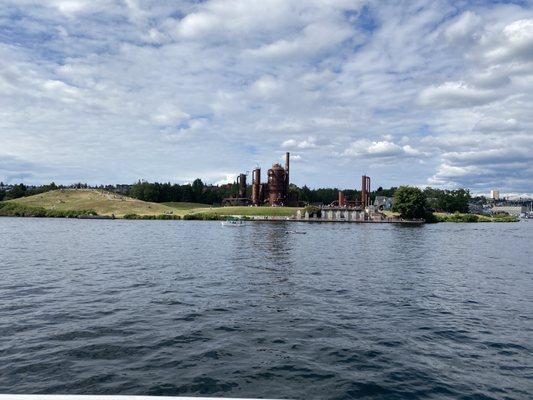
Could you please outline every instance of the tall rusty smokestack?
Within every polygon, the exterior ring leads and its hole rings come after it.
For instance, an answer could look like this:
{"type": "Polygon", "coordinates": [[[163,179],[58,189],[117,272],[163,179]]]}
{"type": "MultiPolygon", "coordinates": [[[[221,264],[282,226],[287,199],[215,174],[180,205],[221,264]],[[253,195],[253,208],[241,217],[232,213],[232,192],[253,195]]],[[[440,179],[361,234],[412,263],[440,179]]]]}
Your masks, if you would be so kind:
{"type": "Polygon", "coordinates": [[[285,166],[287,181],[287,186],[289,182],[289,165],[290,153],[288,152],[286,152],[285,159],[285,166]]]}
{"type": "Polygon", "coordinates": [[[247,187],[246,180],[246,174],[240,173],[237,179],[238,189],[238,197],[241,198],[245,198],[246,196],[246,185],[247,187]]]}
{"type": "Polygon", "coordinates": [[[361,187],[361,202],[363,207],[366,207],[370,205],[370,177],[364,175],[362,176],[361,187]]]}
{"type": "Polygon", "coordinates": [[[259,168],[255,168],[252,174],[252,204],[256,205],[260,205],[261,201],[260,187],[261,183],[261,169],[259,168]]]}
{"type": "Polygon", "coordinates": [[[286,178],[285,185],[285,192],[286,200],[288,200],[289,194],[289,185],[290,181],[289,178],[289,174],[290,160],[289,162],[290,157],[290,153],[288,152],[286,152],[285,159],[285,173],[286,171],[285,180],[286,178]]]}
{"type": "Polygon", "coordinates": [[[339,190],[338,195],[338,203],[339,207],[344,207],[346,206],[345,195],[344,197],[344,192],[339,190]]]}

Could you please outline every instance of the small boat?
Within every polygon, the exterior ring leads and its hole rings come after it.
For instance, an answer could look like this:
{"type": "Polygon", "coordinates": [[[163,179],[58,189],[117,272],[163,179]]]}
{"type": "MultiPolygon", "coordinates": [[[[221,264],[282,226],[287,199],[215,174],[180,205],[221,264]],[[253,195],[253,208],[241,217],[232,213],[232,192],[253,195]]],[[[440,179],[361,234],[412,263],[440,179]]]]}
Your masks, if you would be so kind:
{"type": "Polygon", "coordinates": [[[240,218],[232,217],[228,217],[226,220],[221,222],[222,226],[235,227],[240,227],[245,226],[244,220],[243,220],[240,218]]]}
{"type": "Polygon", "coordinates": [[[308,232],[302,231],[298,231],[290,230],[285,232],[287,233],[285,234],[305,234],[308,232]]]}

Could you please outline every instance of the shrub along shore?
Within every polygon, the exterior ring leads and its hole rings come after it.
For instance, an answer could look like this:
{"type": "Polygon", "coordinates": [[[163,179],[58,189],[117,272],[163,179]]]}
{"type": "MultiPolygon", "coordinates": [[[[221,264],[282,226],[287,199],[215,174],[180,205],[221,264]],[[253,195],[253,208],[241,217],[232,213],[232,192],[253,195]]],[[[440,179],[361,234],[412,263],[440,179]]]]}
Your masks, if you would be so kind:
{"type": "Polygon", "coordinates": [[[42,207],[28,206],[15,203],[3,202],[0,205],[0,216],[34,217],[70,218],[75,218],[85,216],[97,216],[97,213],[93,210],[65,210],[47,209],[42,207]]]}
{"type": "Polygon", "coordinates": [[[476,222],[518,222],[519,218],[515,216],[509,215],[493,215],[491,216],[475,214],[456,213],[450,214],[438,213],[434,213],[434,215],[437,220],[436,222],[469,222],[467,223],[476,222]]]}

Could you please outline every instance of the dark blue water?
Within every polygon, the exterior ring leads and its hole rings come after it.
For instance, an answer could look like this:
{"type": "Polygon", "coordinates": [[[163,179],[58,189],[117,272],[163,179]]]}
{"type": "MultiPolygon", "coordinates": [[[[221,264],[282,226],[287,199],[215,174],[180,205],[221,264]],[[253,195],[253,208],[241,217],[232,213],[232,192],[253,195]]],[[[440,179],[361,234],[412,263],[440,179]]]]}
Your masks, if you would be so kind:
{"type": "Polygon", "coordinates": [[[215,222],[171,221],[122,221],[0,218],[0,393],[133,394],[160,395],[188,395],[317,399],[530,399],[533,388],[533,222],[502,224],[441,224],[418,227],[376,225],[253,223],[243,228],[226,228],[215,222]],[[307,231],[306,235],[286,235],[287,228],[307,231]]]}

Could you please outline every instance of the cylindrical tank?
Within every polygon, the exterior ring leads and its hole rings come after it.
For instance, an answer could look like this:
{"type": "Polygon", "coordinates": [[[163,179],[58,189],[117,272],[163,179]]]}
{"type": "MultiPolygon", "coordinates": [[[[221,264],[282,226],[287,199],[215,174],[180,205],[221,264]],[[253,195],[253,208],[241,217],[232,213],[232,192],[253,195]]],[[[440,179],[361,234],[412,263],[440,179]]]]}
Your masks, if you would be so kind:
{"type": "Polygon", "coordinates": [[[255,205],[260,205],[261,202],[260,191],[261,172],[260,168],[257,168],[253,170],[252,179],[252,204],[255,205]]]}
{"type": "Polygon", "coordinates": [[[345,207],[346,205],[345,196],[343,192],[341,191],[339,191],[338,194],[338,203],[339,207],[345,207]]]}
{"type": "Polygon", "coordinates": [[[238,187],[238,198],[245,198],[246,196],[246,174],[240,173],[237,179],[238,187]]]}
{"type": "Polygon", "coordinates": [[[361,189],[361,202],[363,207],[366,207],[370,205],[370,177],[364,175],[362,176],[361,189]]]}
{"type": "Polygon", "coordinates": [[[286,185],[287,191],[288,193],[289,181],[289,173],[290,157],[290,153],[288,152],[286,152],[285,159],[285,163],[286,181],[286,185]]]}
{"type": "Polygon", "coordinates": [[[259,200],[259,204],[263,205],[265,202],[266,198],[268,194],[268,183],[262,183],[260,186],[259,200]]]}
{"type": "Polygon", "coordinates": [[[274,164],[268,172],[268,197],[270,205],[283,205],[286,199],[286,170],[279,164],[274,164]]]}

